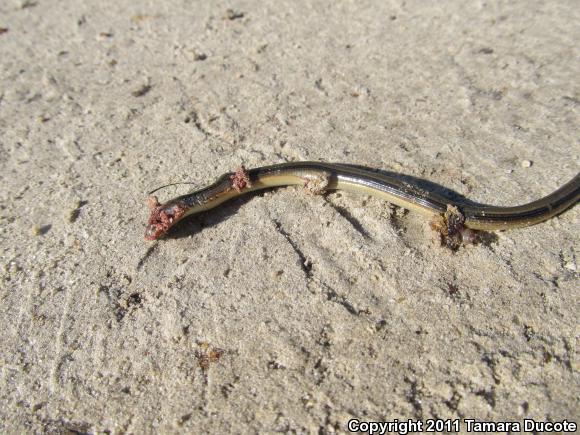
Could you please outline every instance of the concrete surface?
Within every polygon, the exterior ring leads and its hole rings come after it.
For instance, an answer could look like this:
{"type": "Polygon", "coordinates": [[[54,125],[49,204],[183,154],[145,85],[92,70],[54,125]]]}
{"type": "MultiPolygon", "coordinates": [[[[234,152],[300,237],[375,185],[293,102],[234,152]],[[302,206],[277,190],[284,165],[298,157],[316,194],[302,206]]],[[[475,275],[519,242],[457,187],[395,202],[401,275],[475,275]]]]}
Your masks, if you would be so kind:
{"type": "MultiPolygon", "coordinates": [[[[0,321],[0,430],[4,433],[182,433],[345,432],[348,419],[375,420],[449,418],[514,421],[580,419],[580,340],[578,282],[579,208],[538,226],[499,234],[494,244],[464,247],[454,254],[435,244],[427,221],[379,200],[343,193],[314,198],[293,187],[255,196],[188,220],[170,239],[145,243],[146,191],[172,181],[193,181],[201,185],[242,164],[251,167],[291,160],[320,160],[373,166],[430,180],[477,201],[503,205],[540,198],[579,172],[580,139],[580,10],[576,1],[542,2],[303,1],[91,1],[5,0],[0,3],[0,215],[2,255],[0,321]]],[[[166,190],[161,200],[188,190],[179,186],[166,190]]]]}

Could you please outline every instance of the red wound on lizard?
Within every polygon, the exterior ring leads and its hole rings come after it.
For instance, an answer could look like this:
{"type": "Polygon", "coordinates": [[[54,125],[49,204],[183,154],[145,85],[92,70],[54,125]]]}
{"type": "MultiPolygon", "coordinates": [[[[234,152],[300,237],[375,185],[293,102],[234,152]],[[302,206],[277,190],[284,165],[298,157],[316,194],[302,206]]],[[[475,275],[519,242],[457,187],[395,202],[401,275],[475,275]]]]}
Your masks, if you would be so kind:
{"type": "Polygon", "coordinates": [[[244,167],[240,166],[233,175],[230,176],[231,184],[236,191],[241,192],[245,188],[250,188],[252,185],[248,173],[244,167]]]}
{"type": "Polygon", "coordinates": [[[181,218],[185,214],[186,208],[183,204],[179,203],[171,205],[159,205],[156,197],[149,197],[148,204],[151,209],[151,212],[145,234],[145,239],[150,240],[155,240],[167,233],[171,227],[175,225],[181,218]]]}

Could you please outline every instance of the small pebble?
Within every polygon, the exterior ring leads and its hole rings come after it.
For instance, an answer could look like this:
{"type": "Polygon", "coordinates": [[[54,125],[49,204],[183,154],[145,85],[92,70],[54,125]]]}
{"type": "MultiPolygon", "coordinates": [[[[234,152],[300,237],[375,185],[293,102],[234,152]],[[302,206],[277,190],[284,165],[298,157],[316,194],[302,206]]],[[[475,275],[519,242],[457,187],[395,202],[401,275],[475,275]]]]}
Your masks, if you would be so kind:
{"type": "Polygon", "coordinates": [[[43,226],[38,225],[34,225],[31,230],[32,230],[32,234],[35,236],[40,236],[45,234],[50,230],[52,226],[51,224],[46,224],[48,225],[41,225],[43,226]]]}
{"type": "Polygon", "coordinates": [[[576,265],[573,261],[569,261],[563,266],[567,269],[571,271],[575,272],[577,268],[576,269],[576,265]]]}
{"type": "Polygon", "coordinates": [[[239,19],[244,17],[244,12],[239,11],[231,9],[227,9],[226,14],[226,18],[229,20],[234,20],[239,19]]]}
{"type": "Polygon", "coordinates": [[[524,168],[528,168],[532,166],[533,162],[529,160],[522,160],[521,165],[524,168]]]}

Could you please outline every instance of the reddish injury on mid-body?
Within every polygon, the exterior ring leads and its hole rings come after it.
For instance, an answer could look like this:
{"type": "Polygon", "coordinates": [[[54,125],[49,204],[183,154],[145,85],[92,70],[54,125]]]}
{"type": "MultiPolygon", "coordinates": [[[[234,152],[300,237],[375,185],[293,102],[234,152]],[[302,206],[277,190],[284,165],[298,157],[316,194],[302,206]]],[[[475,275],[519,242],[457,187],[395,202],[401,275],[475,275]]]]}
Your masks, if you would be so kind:
{"type": "Polygon", "coordinates": [[[164,205],[159,203],[156,197],[152,196],[148,198],[148,204],[151,212],[145,234],[145,239],[153,241],[167,233],[171,227],[175,225],[183,216],[185,213],[186,209],[185,205],[179,203],[171,205],[164,205]]]}
{"type": "Polygon", "coordinates": [[[233,175],[230,176],[230,181],[232,186],[237,192],[241,192],[245,188],[251,188],[252,184],[248,173],[244,167],[245,166],[240,166],[233,175]]]}

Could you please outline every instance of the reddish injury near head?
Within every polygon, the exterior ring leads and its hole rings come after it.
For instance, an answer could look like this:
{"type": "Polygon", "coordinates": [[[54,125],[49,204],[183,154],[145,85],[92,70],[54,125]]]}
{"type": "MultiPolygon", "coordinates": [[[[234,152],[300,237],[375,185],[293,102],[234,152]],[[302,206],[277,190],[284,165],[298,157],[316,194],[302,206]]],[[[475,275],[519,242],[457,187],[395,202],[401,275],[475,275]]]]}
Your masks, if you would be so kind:
{"type": "Polygon", "coordinates": [[[163,236],[182,218],[186,211],[186,207],[180,203],[168,205],[160,205],[155,197],[150,197],[148,202],[151,209],[151,212],[145,234],[145,239],[153,241],[163,236]]]}

